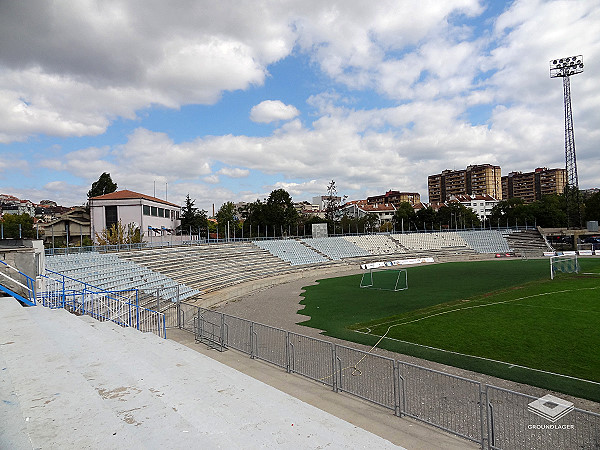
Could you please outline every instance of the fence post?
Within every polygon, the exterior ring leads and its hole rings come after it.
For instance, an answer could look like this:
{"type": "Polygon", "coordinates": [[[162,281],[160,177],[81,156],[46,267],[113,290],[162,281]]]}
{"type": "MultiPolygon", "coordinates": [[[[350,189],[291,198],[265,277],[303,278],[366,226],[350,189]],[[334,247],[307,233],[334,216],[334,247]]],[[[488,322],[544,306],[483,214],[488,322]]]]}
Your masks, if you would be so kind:
{"type": "MultiPolygon", "coordinates": [[[[487,419],[486,409],[487,401],[487,393],[484,389],[481,383],[479,383],[480,397],[479,403],[480,415],[481,440],[481,446],[483,450],[485,447],[485,441],[488,440],[489,445],[489,441],[486,437],[484,420],[487,419]]],[[[489,431],[487,434],[489,438],[489,431]]],[[[486,388],[487,391],[487,385],[486,388]]]]}
{"type": "Polygon", "coordinates": [[[337,344],[333,344],[332,347],[332,373],[333,381],[332,383],[333,391],[337,393],[338,391],[338,383],[337,376],[336,362],[338,359],[336,350],[337,344]]]}
{"type": "Polygon", "coordinates": [[[290,334],[288,330],[286,333],[285,345],[286,363],[286,372],[290,374],[290,334]]]}
{"type": "Polygon", "coordinates": [[[393,369],[394,377],[393,375],[394,381],[394,385],[393,390],[394,388],[394,414],[399,417],[401,416],[400,407],[400,391],[399,386],[400,382],[399,367],[398,361],[394,360],[393,369]]]}
{"type": "Polygon", "coordinates": [[[219,313],[221,314],[221,318],[220,337],[220,344],[221,348],[220,351],[223,351],[225,347],[225,324],[224,313],[219,313]]]}
{"type": "Polygon", "coordinates": [[[255,358],[255,350],[254,352],[255,346],[255,339],[254,326],[254,322],[250,322],[250,358],[253,359],[255,358]]]}

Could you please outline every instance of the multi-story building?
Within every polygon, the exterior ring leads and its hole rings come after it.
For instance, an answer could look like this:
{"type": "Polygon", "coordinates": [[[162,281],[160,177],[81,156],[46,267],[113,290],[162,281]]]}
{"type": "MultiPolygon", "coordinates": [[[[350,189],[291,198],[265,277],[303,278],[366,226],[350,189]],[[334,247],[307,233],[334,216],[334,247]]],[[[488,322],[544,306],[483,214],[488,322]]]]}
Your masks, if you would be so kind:
{"type": "Polygon", "coordinates": [[[487,220],[491,216],[492,208],[498,204],[498,200],[489,195],[467,195],[451,196],[448,202],[459,202],[464,206],[471,209],[477,215],[480,220],[487,220]]]}
{"type": "Polygon", "coordinates": [[[452,196],[469,195],[488,195],[494,198],[501,198],[502,193],[501,170],[500,166],[495,166],[488,164],[481,165],[471,165],[463,170],[445,170],[440,174],[430,175],[428,178],[428,184],[429,202],[433,204],[443,203],[452,196]]]}
{"type": "Polygon", "coordinates": [[[420,204],[420,194],[413,192],[402,192],[390,190],[385,193],[385,194],[373,196],[367,198],[367,203],[371,205],[392,205],[396,206],[401,203],[406,202],[410,203],[413,206],[420,204]]]}
{"type": "Polygon", "coordinates": [[[503,194],[502,199],[507,200],[511,198],[520,198],[526,203],[530,203],[536,200],[540,200],[544,195],[557,194],[562,194],[566,184],[566,173],[565,169],[556,169],[538,168],[534,171],[525,173],[519,172],[512,172],[502,178],[503,194]]]}

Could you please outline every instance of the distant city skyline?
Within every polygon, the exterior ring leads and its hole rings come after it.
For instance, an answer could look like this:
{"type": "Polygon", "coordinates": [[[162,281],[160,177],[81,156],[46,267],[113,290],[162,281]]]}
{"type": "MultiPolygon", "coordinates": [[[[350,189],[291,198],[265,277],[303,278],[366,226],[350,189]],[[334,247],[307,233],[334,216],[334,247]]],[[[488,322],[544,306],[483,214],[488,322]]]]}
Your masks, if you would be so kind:
{"type": "Polygon", "coordinates": [[[251,201],[264,198],[274,189],[283,188],[298,202],[325,194],[328,183],[335,179],[339,195],[362,199],[391,190],[420,193],[423,201],[428,202],[427,177],[447,169],[460,169],[473,164],[499,165],[503,173],[564,167],[564,119],[562,83],[549,77],[549,60],[559,57],[583,54],[586,71],[572,80],[571,92],[580,189],[600,187],[600,75],[600,1],[522,1],[500,2],[475,0],[356,2],[319,2],[312,0],[262,3],[193,1],[168,4],[116,0],[107,4],[34,1],[0,3],[0,192],[35,201],[50,199],[64,205],[82,205],[92,182],[107,171],[120,188],[164,198],[168,182],[168,200],[182,205],[188,192],[198,207],[209,211],[227,201],[251,201]]]}

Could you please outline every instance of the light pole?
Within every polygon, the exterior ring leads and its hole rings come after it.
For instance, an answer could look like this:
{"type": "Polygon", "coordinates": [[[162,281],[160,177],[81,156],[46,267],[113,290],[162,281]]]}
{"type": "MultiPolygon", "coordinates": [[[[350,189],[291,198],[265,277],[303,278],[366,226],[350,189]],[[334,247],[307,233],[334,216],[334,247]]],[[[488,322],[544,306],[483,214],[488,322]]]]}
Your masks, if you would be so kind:
{"type": "Polygon", "coordinates": [[[581,226],[581,218],[579,204],[579,196],[578,179],[573,124],[570,88],[570,76],[582,73],[584,67],[582,55],[550,60],[550,77],[555,78],[559,77],[563,79],[565,122],[565,155],[567,178],[567,184],[564,192],[567,203],[567,227],[570,228],[572,215],[576,218],[577,226],[581,226]],[[570,198],[574,195],[574,199],[570,198]]]}

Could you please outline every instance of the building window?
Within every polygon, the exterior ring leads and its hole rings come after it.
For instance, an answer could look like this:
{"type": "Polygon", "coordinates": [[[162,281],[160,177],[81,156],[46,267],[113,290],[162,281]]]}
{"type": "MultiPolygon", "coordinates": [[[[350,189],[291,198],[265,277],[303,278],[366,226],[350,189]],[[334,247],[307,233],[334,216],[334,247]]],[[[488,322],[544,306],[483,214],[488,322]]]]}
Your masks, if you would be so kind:
{"type": "Polygon", "coordinates": [[[155,218],[158,214],[157,209],[157,207],[152,206],[151,209],[151,216],[155,216],[155,218]]]}
{"type": "Polygon", "coordinates": [[[147,205],[143,205],[143,215],[149,216],[150,214],[150,206],[147,205]]]}
{"type": "Polygon", "coordinates": [[[158,217],[164,217],[164,212],[166,211],[162,208],[158,208],[158,217]]]}
{"type": "Polygon", "coordinates": [[[112,225],[117,223],[118,219],[117,206],[105,206],[105,220],[106,228],[109,229],[113,226],[112,225]]]}

